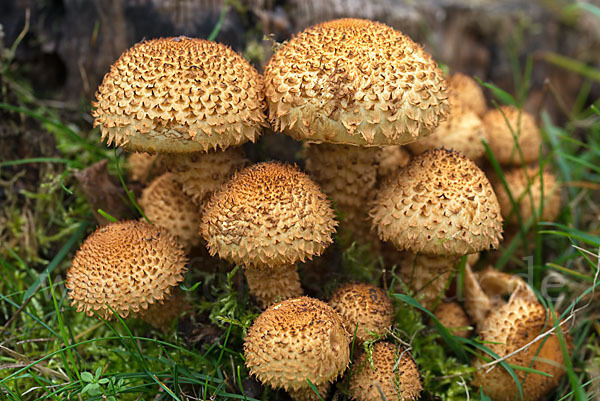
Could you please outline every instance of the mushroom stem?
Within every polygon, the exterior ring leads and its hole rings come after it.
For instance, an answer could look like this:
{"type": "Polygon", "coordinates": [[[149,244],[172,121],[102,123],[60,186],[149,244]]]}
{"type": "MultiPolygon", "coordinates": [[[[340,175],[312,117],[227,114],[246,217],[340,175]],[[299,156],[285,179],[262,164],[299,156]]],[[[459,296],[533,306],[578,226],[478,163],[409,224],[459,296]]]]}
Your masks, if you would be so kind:
{"type": "Polygon", "coordinates": [[[374,198],[378,167],[381,151],[378,147],[360,147],[356,146],[322,143],[324,144],[311,144],[305,147],[306,169],[310,176],[317,182],[328,197],[335,202],[336,209],[343,213],[340,230],[352,232],[354,239],[363,243],[370,242],[378,242],[377,237],[371,231],[367,205],[374,198]]]}
{"type": "Polygon", "coordinates": [[[248,284],[250,293],[255,296],[263,308],[265,308],[279,300],[299,297],[303,293],[297,269],[295,265],[291,264],[272,268],[259,268],[246,266],[244,270],[248,284]]]}

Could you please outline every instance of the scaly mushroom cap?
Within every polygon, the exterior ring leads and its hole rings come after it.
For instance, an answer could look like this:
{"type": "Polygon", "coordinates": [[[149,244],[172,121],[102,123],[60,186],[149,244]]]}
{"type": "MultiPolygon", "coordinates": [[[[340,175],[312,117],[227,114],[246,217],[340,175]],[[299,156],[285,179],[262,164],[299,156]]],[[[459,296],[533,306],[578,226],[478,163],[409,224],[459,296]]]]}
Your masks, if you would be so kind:
{"type": "Polygon", "coordinates": [[[235,147],[222,151],[210,151],[206,153],[195,152],[183,155],[179,154],[175,155],[171,155],[167,154],[163,156],[164,163],[169,171],[173,172],[177,180],[182,186],[184,191],[196,204],[201,205],[207,200],[213,192],[217,190],[238,170],[244,167],[247,162],[243,148],[239,147],[235,147]]]}
{"type": "Polygon", "coordinates": [[[482,121],[473,111],[455,108],[451,98],[452,109],[448,120],[443,122],[436,128],[432,134],[407,145],[411,152],[418,155],[428,150],[442,147],[463,153],[469,160],[478,161],[485,155],[485,149],[481,141],[485,136],[484,126],[482,121]]]}
{"type": "MultiPolygon", "coordinates": [[[[519,213],[522,221],[526,222],[535,214],[541,220],[553,222],[558,217],[561,208],[560,187],[554,175],[550,171],[542,170],[542,177],[540,177],[540,168],[537,166],[531,166],[526,169],[518,167],[504,172],[505,180],[514,199],[518,206],[519,213]],[[543,191],[543,212],[540,217],[539,215],[542,204],[542,189],[543,191]],[[531,184],[529,187],[529,180],[531,180],[531,184]]],[[[513,206],[503,184],[498,177],[490,179],[497,196],[503,217],[510,223],[518,223],[517,213],[513,210],[513,206]]]]}
{"type": "Polygon", "coordinates": [[[186,258],[182,249],[173,236],[166,231],[145,222],[135,221],[125,221],[110,224],[99,228],[87,238],[77,252],[67,273],[66,287],[70,290],[68,295],[73,299],[72,305],[76,306],[78,312],[84,311],[90,317],[95,312],[109,320],[112,316],[111,308],[123,318],[146,309],[152,304],[168,297],[173,287],[184,279],[183,275],[186,271],[186,258]]]}
{"type": "Polygon", "coordinates": [[[448,87],[450,101],[453,109],[459,107],[463,109],[470,110],[475,113],[478,117],[482,118],[485,114],[487,110],[486,100],[481,86],[472,78],[467,75],[460,73],[454,73],[448,80],[449,89],[448,87]]]}
{"type": "Polygon", "coordinates": [[[389,176],[390,176],[406,166],[410,161],[413,155],[403,146],[397,145],[395,146],[388,146],[381,148],[377,173],[379,183],[382,182],[389,176]]]}
{"type": "Polygon", "coordinates": [[[349,363],[351,338],[344,328],[341,317],[326,303],[309,297],[300,297],[274,304],[264,311],[254,322],[250,328],[244,344],[244,352],[247,367],[262,383],[270,385],[275,388],[283,388],[287,390],[298,390],[309,387],[307,379],[317,386],[334,380],[345,370],[349,363]]]}
{"type": "Polygon", "coordinates": [[[467,315],[461,306],[456,302],[441,302],[436,308],[434,313],[439,322],[444,326],[449,329],[452,334],[465,338],[469,337],[471,330],[466,327],[471,327],[471,323],[467,315]]]}
{"type": "Polygon", "coordinates": [[[296,167],[276,162],[254,164],[238,172],[214,194],[205,207],[200,228],[201,235],[206,239],[211,256],[218,253],[220,257],[234,263],[263,268],[292,264],[322,253],[324,249],[332,243],[332,235],[337,224],[329,202],[316,184],[296,167]]]}
{"type": "MultiPolygon", "coordinates": [[[[484,320],[479,330],[480,340],[485,342],[490,349],[501,358],[532,342],[535,338],[552,327],[552,319],[548,318],[545,308],[539,303],[530,289],[524,283],[512,294],[509,302],[491,311],[490,315],[484,320]]],[[[551,378],[536,373],[513,369],[522,385],[524,401],[532,401],[539,400],[557,386],[565,372],[563,355],[558,337],[555,332],[546,337],[533,343],[527,348],[506,359],[506,363],[530,368],[550,374],[551,378]]],[[[518,388],[513,379],[507,371],[499,365],[490,370],[481,366],[486,362],[480,359],[474,359],[474,367],[478,369],[474,375],[474,387],[481,386],[485,394],[489,396],[493,401],[511,401],[519,398],[518,388]]],[[[569,343],[569,335],[565,334],[569,343]]]]}
{"type": "Polygon", "coordinates": [[[377,195],[371,214],[380,239],[393,242],[398,250],[409,250],[414,253],[422,253],[432,255],[465,255],[498,246],[502,231],[502,219],[498,203],[492,187],[482,171],[462,154],[442,149],[427,152],[412,160],[410,164],[387,182],[377,195]]]}
{"type": "Polygon", "coordinates": [[[198,207],[183,193],[183,189],[172,173],[165,173],[151,182],[150,185],[143,190],[139,203],[149,220],[153,223],[168,230],[172,235],[176,237],[184,248],[188,249],[200,242],[200,238],[196,231],[200,223],[200,215],[198,212],[198,207]]]}
{"type": "Polygon", "coordinates": [[[160,155],[152,155],[142,152],[130,153],[127,160],[129,175],[130,179],[137,182],[146,183],[166,172],[164,164],[160,158],[160,155]]]}
{"type": "Polygon", "coordinates": [[[373,333],[378,336],[384,335],[389,327],[393,324],[394,312],[392,303],[390,298],[382,289],[372,285],[364,283],[348,283],[337,289],[332,295],[328,303],[339,313],[343,320],[347,331],[353,336],[356,330],[356,342],[361,343],[373,338],[373,333]]]}
{"type": "Polygon", "coordinates": [[[386,400],[397,400],[408,401],[417,400],[422,390],[419,371],[416,364],[408,352],[401,347],[385,342],[378,342],[373,345],[372,358],[373,366],[372,368],[364,350],[353,363],[349,392],[352,399],[359,401],[381,401],[380,389],[386,400]]]}
{"type": "Polygon", "coordinates": [[[360,19],[341,19],[327,22],[308,28],[280,47],[267,64],[264,74],[270,121],[276,131],[284,132],[298,140],[368,146],[397,145],[408,143],[430,133],[446,116],[448,109],[445,78],[431,57],[417,44],[400,32],[384,24],[360,19]]]}
{"type": "Polygon", "coordinates": [[[206,40],[183,37],[176,37],[144,41],[130,48],[111,66],[96,94],[97,101],[92,104],[96,107],[92,114],[95,118],[94,126],[100,126],[103,140],[133,151],[176,153],[185,153],[226,147],[256,140],[266,122],[262,77],[247,61],[227,46],[206,40]]]}
{"type": "Polygon", "coordinates": [[[499,163],[505,165],[521,165],[523,161],[526,163],[531,163],[539,160],[539,151],[542,141],[541,135],[535,123],[533,116],[523,110],[520,114],[518,109],[512,106],[503,106],[499,109],[494,109],[487,112],[483,119],[488,142],[490,149],[499,163]],[[518,144],[523,156],[522,160],[514,138],[513,133],[516,135],[518,144]],[[521,116],[519,125],[519,115],[521,116]]]}

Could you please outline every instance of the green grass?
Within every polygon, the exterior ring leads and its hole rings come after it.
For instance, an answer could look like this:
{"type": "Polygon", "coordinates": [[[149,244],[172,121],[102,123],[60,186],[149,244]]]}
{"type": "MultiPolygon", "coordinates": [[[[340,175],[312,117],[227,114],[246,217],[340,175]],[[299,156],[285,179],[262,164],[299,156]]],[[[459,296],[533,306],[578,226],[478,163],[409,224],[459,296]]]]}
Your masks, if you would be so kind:
{"type": "MultiPolygon", "coordinates": [[[[0,161],[0,176],[6,197],[0,216],[0,399],[17,400],[53,400],[74,399],[97,400],[184,400],[190,398],[228,400],[263,400],[286,399],[282,393],[268,388],[251,398],[242,347],[246,331],[260,311],[251,301],[238,269],[202,265],[190,273],[182,286],[192,307],[164,332],[135,319],[107,321],[76,312],[70,305],[64,283],[65,272],[78,245],[95,225],[92,215],[71,174],[105,158],[109,160],[111,172],[127,187],[127,178],[119,165],[119,155],[99,143],[98,132],[81,122],[61,123],[58,112],[36,103],[34,95],[21,93],[19,104],[0,104],[0,108],[33,119],[54,136],[60,156],[0,161]],[[20,172],[34,165],[39,167],[38,188],[19,188],[20,172]]],[[[550,166],[563,182],[564,207],[557,222],[524,221],[517,215],[521,234],[503,248],[495,267],[517,273],[533,272],[533,287],[539,291],[550,272],[561,277],[563,285],[547,292],[558,301],[548,303],[549,310],[564,319],[576,311],[576,318],[558,334],[565,354],[567,329],[574,346],[564,379],[548,400],[585,400],[600,388],[597,377],[590,376],[590,366],[600,363],[600,326],[595,318],[600,312],[598,292],[600,224],[595,206],[600,204],[600,113],[596,107],[583,107],[583,101],[569,113],[569,121],[559,128],[544,113],[541,126],[548,153],[540,165],[550,166]],[[530,267],[516,256],[519,249],[529,249],[528,234],[533,233],[535,248],[530,267]]],[[[469,384],[473,371],[469,362],[477,355],[487,354],[490,361],[495,357],[483,343],[454,337],[408,293],[396,293],[394,284],[389,288],[395,305],[395,325],[387,340],[410,344],[411,352],[421,371],[425,399],[463,400],[490,399],[469,384]]],[[[380,283],[383,260],[368,247],[351,243],[347,238],[338,238],[341,263],[340,281],[349,279],[380,283]]],[[[517,85],[514,96],[490,84],[485,85],[501,104],[521,104],[527,92],[532,68],[529,60],[524,68],[514,65],[517,85]]],[[[595,81],[599,72],[574,61],[547,54],[549,61],[595,81]]],[[[505,182],[503,170],[486,146],[495,173],[505,182]]],[[[501,366],[516,378],[515,369],[525,369],[503,362],[501,366]]],[[[348,399],[343,381],[336,387],[341,400],[348,399]]],[[[327,296],[333,284],[324,282],[322,297],[327,296]]],[[[130,203],[141,213],[132,193],[127,191],[130,203]]],[[[394,266],[384,266],[389,275],[394,276],[394,266]]]]}

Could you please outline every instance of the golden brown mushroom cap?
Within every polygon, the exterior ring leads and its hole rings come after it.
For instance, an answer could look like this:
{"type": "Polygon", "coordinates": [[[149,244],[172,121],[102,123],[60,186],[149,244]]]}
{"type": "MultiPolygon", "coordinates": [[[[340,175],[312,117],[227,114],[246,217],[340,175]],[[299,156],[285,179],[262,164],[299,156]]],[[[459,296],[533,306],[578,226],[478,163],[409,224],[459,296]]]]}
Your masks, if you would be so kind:
{"type": "Polygon", "coordinates": [[[344,328],[340,317],[327,303],[308,297],[301,297],[279,302],[269,307],[258,317],[250,328],[244,344],[244,352],[247,368],[262,382],[276,388],[283,388],[287,390],[298,390],[309,386],[307,378],[315,385],[333,381],[345,370],[349,363],[351,338],[344,328]]]}
{"type": "Polygon", "coordinates": [[[278,162],[269,162],[252,165],[238,172],[214,194],[205,207],[200,228],[201,235],[206,239],[211,256],[218,253],[220,257],[234,263],[258,267],[272,267],[295,263],[320,254],[332,241],[332,235],[335,231],[336,222],[329,202],[316,184],[296,167],[278,162]]]}
{"type": "Polygon", "coordinates": [[[378,342],[374,344],[372,353],[373,369],[371,366],[364,351],[353,362],[352,375],[350,379],[350,395],[352,399],[359,401],[382,401],[379,390],[383,392],[386,400],[397,400],[408,401],[417,400],[422,390],[419,371],[416,364],[408,352],[398,346],[385,342],[378,342]]]}
{"type": "Polygon", "coordinates": [[[389,180],[379,192],[374,204],[371,214],[380,239],[393,242],[397,249],[432,255],[465,255],[498,246],[502,231],[502,217],[493,189],[482,171],[462,154],[442,149],[437,149],[425,153],[413,159],[410,164],[389,180]]]}
{"type": "Polygon", "coordinates": [[[471,327],[471,323],[466,313],[460,305],[456,302],[440,302],[436,308],[434,313],[439,322],[448,329],[455,335],[465,338],[469,337],[471,330],[466,327],[471,327]]]}
{"type": "Polygon", "coordinates": [[[384,24],[360,19],[341,19],[327,22],[308,28],[279,48],[265,68],[264,74],[270,121],[276,131],[284,132],[298,140],[368,146],[397,145],[408,143],[428,134],[445,118],[448,109],[445,78],[431,57],[417,44],[400,32],[384,24]]]}
{"type": "Polygon", "coordinates": [[[528,164],[539,160],[539,153],[542,140],[541,135],[535,123],[533,116],[512,106],[503,106],[499,109],[488,110],[483,119],[487,138],[490,149],[499,163],[505,165],[521,165],[523,161],[528,164]],[[517,136],[517,141],[524,160],[522,160],[516,145],[513,133],[517,136]]]}
{"type": "Polygon", "coordinates": [[[183,191],[182,187],[172,173],[165,173],[151,182],[150,185],[143,190],[139,203],[149,220],[153,223],[168,230],[172,235],[176,237],[184,248],[188,249],[200,242],[200,238],[197,232],[197,228],[200,223],[200,214],[198,208],[191,199],[189,199],[183,191]]]}
{"type": "MultiPolygon", "coordinates": [[[[530,343],[532,344],[528,347],[505,360],[509,364],[527,367],[550,374],[551,378],[536,373],[513,369],[521,383],[524,401],[534,401],[540,399],[558,385],[565,372],[563,355],[558,337],[555,332],[542,339],[532,342],[536,337],[552,328],[552,319],[548,317],[545,308],[539,303],[530,289],[524,283],[512,294],[509,302],[493,310],[480,327],[479,334],[481,341],[485,341],[487,346],[501,358],[530,343]]],[[[495,401],[508,401],[519,399],[518,388],[510,374],[502,367],[498,365],[491,369],[481,366],[486,362],[478,358],[474,360],[474,367],[479,369],[474,374],[474,382],[475,388],[481,386],[486,395],[495,401]]],[[[569,342],[569,335],[565,334],[569,342]]]]}
{"type": "MultiPolygon", "coordinates": [[[[559,214],[561,207],[560,186],[557,181],[555,176],[549,170],[542,170],[542,175],[540,178],[540,168],[537,166],[531,166],[526,169],[519,167],[504,171],[505,180],[508,186],[514,200],[518,205],[519,214],[522,222],[527,222],[534,214],[539,215],[541,204],[542,206],[542,190],[543,192],[543,214],[539,216],[539,220],[550,221],[555,221],[559,214]],[[531,185],[528,184],[530,179],[531,185]]],[[[503,217],[511,223],[518,223],[517,213],[513,211],[513,206],[503,184],[498,177],[490,179],[497,196],[503,217]]]]}
{"type": "Polygon", "coordinates": [[[364,283],[348,283],[335,290],[328,303],[339,313],[344,322],[346,330],[353,336],[356,330],[356,342],[361,343],[373,338],[373,332],[378,336],[384,335],[389,327],[393,324],[394,312],[392,303],[390,298],[382,289],[372,285],[364,283]]]}
{"type": "Polygon", "coordinates": [[[150,40],[139,43],[128,50],[111,66],[96,94],[95,109],[92,114],[95,118],[94,126],[100,126],[103,140],[133,151],[185,153],[226,147],[256,140],[266,122],[262,77],[247,61],[227,46],[206,40],[183,37],[173,37],[150,40]]]}
{"type": "Polygon", "coordinates": [[[479,117],[482,118],[487,110],[486,100],[481,86],[475,80],[469,76],[461,73],[454,73],[448,80],[449,90],[449,98],[453,108],[460,108],[472,111],[479,117]]]}
{"type": "Polygon", "coordinates": [[[77,252],[67,273],[66,287],[70,290],[68,295],[73,299],[72,305],[76,306],[78,312],[83,311],[91,317],[94,311],[106,319],[111,319],[112,313],[109,306],[122,317],[147,309],[149,305],[168,297],[174,285],[183,280],[183,275],[186,271],[186,258],[181,247],[170,233],[146,222],[134,221],[123,221],[100,227],[86,239],[77,252]]]}

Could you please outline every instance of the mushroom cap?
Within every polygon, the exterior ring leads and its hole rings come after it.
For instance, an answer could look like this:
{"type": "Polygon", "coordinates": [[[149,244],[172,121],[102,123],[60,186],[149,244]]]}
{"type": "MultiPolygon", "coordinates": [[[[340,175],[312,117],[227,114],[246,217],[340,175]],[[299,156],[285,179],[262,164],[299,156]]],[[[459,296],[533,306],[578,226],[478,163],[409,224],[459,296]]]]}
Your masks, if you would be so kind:
{"type": "Polygon", "coordinates": [[[332,382],[345,370],[349,363],[351,338],[344,328],[341,317],[326,303],[309,297],[300,297],[276,303],[264,311],[254,322],[250,328],[244,344],[244,352],[247,368],[262,382],[276,388],[283,388],[287,390],[298,390],[308,387],[307,379],[317,386],[327,382],[332,382]]]}
{"type": "Polygon", "coordinates": [[[97,91],[92,114],[95,118],[94,126],[100,126],[103,140],[133,151],[176,153],[185,153],[226,147],[254,140],[260,135],[262,127],[266,125],[264,93],[261,75],[245,59],[225,45],[209,41],[181,36],[148,40],[137,44],[125,52],[111,67],[97,91]]]}
{"type": "Polygon", "coordinates": [[[422,390],[419,371],[416,364],[408,352],[401,347],[387,342],[376,342],[373,347],[372,355],[373,369],[368,360],[367,355],[363,350],[353,363],[349,392],[352,399],[360,401],[378,401],[382,400],[379,390],[381,390],[387,400],[396,400],[401,399],[402,401],[417,400],[422,390]]]}
{"type": "Polygon", "coordinates": [[[130,153],[127,159],[129,174],[130,179],[137,182],[145,183],[161,175],[166,172],[164,164],[159,155],[153,155],[141,152],[130,153]]]}
{"type": "Polygon", "coordinates": [[[256,164],[239,171],[213,195],[204,208],[200,230],[202,236],[206,239],[209,252],[233,263],[265,268],[292,264],[322,253],[332,242],[332,237],[337,223],[334,219],[334,213],[326,197],[312,180],[295,166],[274,162],[256,164]]]}
{"type": "Polygon", "coordinates": [[[217,190],[232,176],[234,172],[244,167],[248,161],[245,156],[245,153],[242,147],[234,147],[223,151],[219,150],[202,153],[197,152],[181,155],[168,154],[163,157],[164,163],[169,171],[173,172],[177,180],[182,186],[183,190],[196,204],[200,205],[207,201],[212,193],[217,190]]]}
{"type": "Polygon", "coordinates": [[[399,145],[414,141],[419,137],[429,134],[446,116],[448,109],[445,78],[435,62],[422,48],[400,32],[384,24],[360,19],[340,19],[327,22],[308,28],[280,47],[267,64],[264,74],[270,121],[276,131],[284,132],[298,140],[368,146],[399,145]]]}
{"type": "Polygon", "coordinates": [[[197,228],[200,223],[200,215],[197,207],[192,200],[187,197],[173,173],[165,173],[151,182],[149,186],[144,189],[140,198],[139,203],[149,220],[158,226],[167,229],[172,235],[176,237],[184,248],[190,248],[200,242],[200,238],[197,232],[197,228]]]}
{"type": "Polygon", "coordinates": [[[442,149],[428,151],[412,160],[410,164],[389,180],[379,192],[375,200],[371,214],[380,239],[393,242],[397,249],[432,255],[463,255],[477,252],[493,247],[497,247],[502,236],[502,219],[498,202],[491,185],[485,175],[474,163],[459,153],[442,149]]]}
{"type": "Polygon", "coordinates": [[[535,123],[533,116],[512,106],[503,106],[498,109],[494,109],[490,110],[485,114],[483,119],[488,142],[490,149],[499,163],[505,165],[521,165],[523,161],[526,163],[531,163],[539,160],[539,150],[542,143],[542,137],[535,123]],[[513,131],[517,138],[517,142],[523,157],[522,161],[513,136],[513,131]],[[521,116],[519,125],[519,115],[521,116]],[[507,120],[510,125],[507,125],[507,120]]]}
{"type": "Polygon", "coordinates": [[[124,318],[131,314],[147,309],[149,305],[167,298],[170,294],[173,286],[183,280],[183,275],[186,271],[186,258],[182,249],[173,236],[166,231],[145,222],[137,221],[124,221],[110,224],[99,228],[87,238],[76,253],[67,274],[66,286],[78,312],[83,311],[91,317],[94,311],[106,319],[110,319],[113,314],[109,307],[124,318]]]}
{"type": "Polygon", "coordinates": [[[475,113],[478,117],[482,118],[485,114],[487,110],[486,100],[481,86],[475,80],[469,76],[461,73],[454,73],[448,80],[448,85],[449,97],[452,108],[460,108],[470,110],[475,113]]]}
{"type": "Polygon", "coordinates": [[[392,302],[388,295],[382,289],[372,285],[364,283],[347,283],[335,290],[328,303],[343,319],[346,330],[352,335],[356,332],[356,341],[360,343],[364,342],[373,338],[372,332],[381,337],[385,334],[387,329],[393,324],[394,314],[392,302]]]}
{"type": "Polygon", "coordinates": [[[451,331],[454,335],[465,338],[469,337],[471,330],[467,328],[472,325],[466,313],[459,303],[455,302],[440,302],[436,308],[434,314],[440,323],[451,331]]]}
{"type": "MultiPolygon", "coordinates": [[[[544,338],[532,343],[535,338],[552,327],[552,319],[548,317],[545,309],[537,300],[527,285],[523,284],[512,294],[509,302],[492,310],[479,329],[479,334],[481,341],[485,341],[487,346],[501,358],[532,342],[529,347],[506,359],[506,363],[524,367],[527,367],[550,374],[551,378],[539,374],[516,369],[514,371],[522,385],[524,401],[532,401],[539,400],[557,386],[565,372],[563,355],[558,337],[555,332],[544,338]]],[[[474,359],[474,366],[477,370],[474,375],[474,386],[481,386],[486,395],[495,401],[510,401],[519,398],[518,389],[513,379],[505,369],[498,365],[491,369],[481,367],[485,362],[480,359],[474,359]]],[[[570,337],[566,333],[567,343],[570,343],[570,337]]]]}
{"type": "Polygon", "coordinates": [[[436,128],[432,134],[407,145],[411,152],[418,155],[429,149],[439,148],[442,147],[458,151],[462,153],[471,160],[476,161],[480,160],[485,154],[485,149],[480,139],[486,138],[483,121],[473,111],[455,108],[451,98],[452,109],[448,120],[443,122],[436,128]]]}
{"type": "MultiPolygon", "coordinates": [[[[504,175],[506,183],[515,201],[518,205],[520,217],[523,222],[527,222],[534,214],[539,215],[540,209],[542,205],[542,190],[543,192],[543,214],[539,216],[539,220],[554,222],[560,213],[561,205],[560,186],[555,177],[550,171],[544,170],[540,173],[540,166],[530,166],[525,169],[518,167],[505,171],[504,175]],[[531,179],[531,185],[528,184],[531,179]]],[[[516,224],[518,221],[517,213],[513,211],[513,206],[506,190],[503,184],[498,177],[494,174],[491,179],[492,185],[496,193],[503,217],[510,223],[516,224]]]]}

